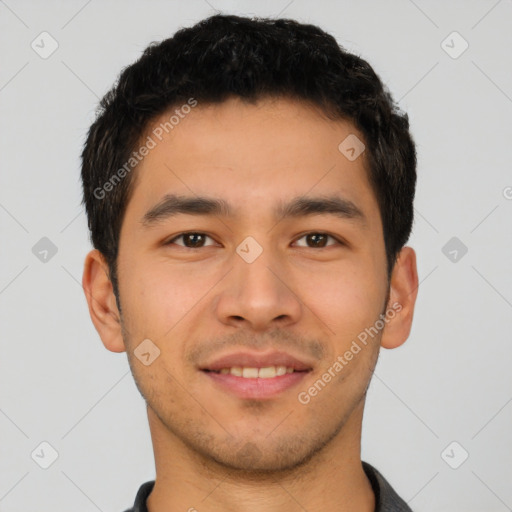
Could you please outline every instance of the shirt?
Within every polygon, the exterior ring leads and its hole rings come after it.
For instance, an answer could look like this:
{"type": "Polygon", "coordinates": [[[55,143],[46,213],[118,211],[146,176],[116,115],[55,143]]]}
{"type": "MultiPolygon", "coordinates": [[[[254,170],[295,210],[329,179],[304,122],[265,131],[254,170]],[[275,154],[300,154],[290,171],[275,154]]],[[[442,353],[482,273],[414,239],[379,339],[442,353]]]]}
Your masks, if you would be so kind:
{"type": "MultiPolygon", "coordinates": [[[[375,497],[376,506],[374,512],[412,512],[409,506],[403,501],[386,480],[380,472],[368,463],[362,461],[363,468],[371,484],[375,497]]],[[[148,481],[140,487],[136,496],[134,506],[124,512],[147,512],[146,500],[149,496],[154,486],[155,481],[148,481]]]]}

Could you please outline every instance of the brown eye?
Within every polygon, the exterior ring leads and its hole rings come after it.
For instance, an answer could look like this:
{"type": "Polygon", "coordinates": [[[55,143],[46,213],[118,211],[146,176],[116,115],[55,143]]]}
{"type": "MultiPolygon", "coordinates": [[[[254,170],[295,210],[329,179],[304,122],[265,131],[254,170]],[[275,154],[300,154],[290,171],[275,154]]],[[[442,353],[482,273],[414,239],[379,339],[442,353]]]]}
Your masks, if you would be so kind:
{"type": "Polygon", "coordinates": [[[198,248],[205,246],[204,243],[207,238],[211,238],[207,235],[203,233],[197,232],[189,232],[187,233],[183,233],[168,241],[165,245],[169,245],[173,244],[193,249],[198,248]],[[182,239],[183,243],[177,243],[175,242],[180,239],[182,239]]]}
{"type": "MultiPolygon", "coordinates": [[[[302,236],[302,237],[297,240],[306,239],[306,245],[298,245],[302,247],[317,248],[324,248],[328,246],[327,241],[331,239],[338,243],[339,243],[334,237],[325,233],[317,232],[313,232],[302,236]]],[[[333,245],[332,243],[328,245],[333,245]]]]}

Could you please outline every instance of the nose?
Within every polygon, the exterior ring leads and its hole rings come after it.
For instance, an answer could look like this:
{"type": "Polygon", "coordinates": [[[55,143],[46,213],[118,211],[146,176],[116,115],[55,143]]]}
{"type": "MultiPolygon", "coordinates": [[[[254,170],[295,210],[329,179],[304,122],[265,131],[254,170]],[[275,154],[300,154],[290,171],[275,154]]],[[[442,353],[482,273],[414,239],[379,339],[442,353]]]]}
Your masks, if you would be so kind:
{"type": "Polygon", "coordinates": [[[298,285],[284,263],[279,261],[278,256],[270,250],[264,250],[258,258],[250,263],[246,261],[236,253],[233,254],[233,268],[222,281],[222,287],[216,299],[216,315],[220,322],[232,326],[245,327],[254,331],[263,331],[278,327],[286,327],[298,322],[303,312],[303,306],[296,289],[298,285]]]}

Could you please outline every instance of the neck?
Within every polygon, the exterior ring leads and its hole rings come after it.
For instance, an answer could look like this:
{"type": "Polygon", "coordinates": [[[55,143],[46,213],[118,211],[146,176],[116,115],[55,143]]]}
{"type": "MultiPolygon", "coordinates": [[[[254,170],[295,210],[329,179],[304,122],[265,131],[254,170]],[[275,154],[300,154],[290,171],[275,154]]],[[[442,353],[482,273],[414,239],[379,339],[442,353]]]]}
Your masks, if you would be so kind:
{"type": "Polygon", "coordinates": [[[243,472],[222,466],[190,449],[168,430],[148,406],[148,416],[155,454],[156,474],[155,485],[147,501],[148,512],[208,512],[212,511],[237,512],[242,508],[246,512],[282,512],[283,508],[291,512],[302,512],[306,510],[322,510],[328,512],[375,512],[375,497],[370,483],[362,466],[360,455],[362,416],[364,404],[364,399],[354,410],[340,431],[318,452],[309,460],[289,470],[270,473],[243,472]]]}

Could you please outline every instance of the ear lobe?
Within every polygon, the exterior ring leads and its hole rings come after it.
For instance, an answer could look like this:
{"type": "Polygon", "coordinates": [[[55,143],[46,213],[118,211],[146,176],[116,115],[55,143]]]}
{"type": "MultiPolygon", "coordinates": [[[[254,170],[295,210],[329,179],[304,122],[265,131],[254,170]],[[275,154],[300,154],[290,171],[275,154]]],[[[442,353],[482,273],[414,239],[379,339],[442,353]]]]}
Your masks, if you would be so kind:
{"type": "Polygon", "coordinates": [[[122,336],[120,316],[111,282],[108,275],[108,267],[103,256],[96,248],[88,253],[85,260],[82,280],[82,284],[88,305],[90,315],[93,323],[105,347],[112,352],[122,352],[126,350],[122,336]]]}
{"type": "Polygon", "coordinates": [[[410,333],[416,299],[418,291],[418,278],[415,251],[410,247],[404,247],[400,252],[392,272],[390,283],[390,293],[386,311],[395,311],[394,315],[391,319],[391,313],[383,331],[381,341],[381,346],[388,349],[396,348],[404,343],[407,339],[410,333]]]}

